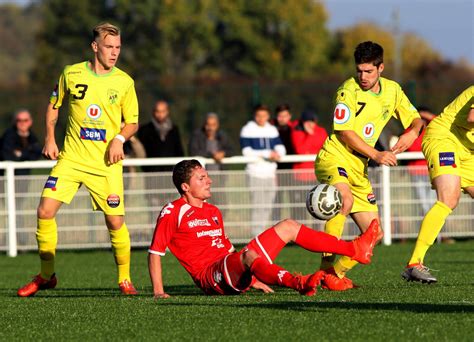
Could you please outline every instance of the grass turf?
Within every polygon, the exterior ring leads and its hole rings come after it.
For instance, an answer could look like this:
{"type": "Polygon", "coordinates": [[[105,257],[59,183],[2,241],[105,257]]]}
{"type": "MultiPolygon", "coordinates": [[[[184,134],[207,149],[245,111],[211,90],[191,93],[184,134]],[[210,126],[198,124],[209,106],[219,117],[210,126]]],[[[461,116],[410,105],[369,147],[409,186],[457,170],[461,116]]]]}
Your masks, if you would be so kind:
{"type": "MultiPolygon", "coordinates": [[[[58,252],[57,264],[58,286],[55,290],[41,291],[33,298],[16,298],[16,289],[37,272],[38,259],[36,254],[21,254],[16,258],[0,257],[0,341],[25,340],[173,340],[239,341],[246,340],[317,340],[321,341],[350,340],[436,340],[472,341],[474,322],[474,240],[448,245],[436,245],[429,252],[427,260],[429,266],[441,270],[433,273],[439,278],[438,284],[426,285],[402,282],[400,274],[413,247],[412,243],[389,246],[377,246],[372,265],[356,267],[349,275],[360,288],[344,292],[332,292],[320,289],[315,297],[304,297],[289,289],[276,289],[276,294],[266,295],[252,290],[238,297],[203,296],[170,253],[163,260],[165,288],[172,297],[166,300],[153,300],[146,265],[147,254],[144,250],[134,251],[132,265],[133,280],[141,295],[132,298],[120,296],[115,285],[115,269],[111,251],[58,252]]],[[[292,271],[313,272],[320,257],[293,246],[285,248],[277,259],[278,263],[292,271]]]]}

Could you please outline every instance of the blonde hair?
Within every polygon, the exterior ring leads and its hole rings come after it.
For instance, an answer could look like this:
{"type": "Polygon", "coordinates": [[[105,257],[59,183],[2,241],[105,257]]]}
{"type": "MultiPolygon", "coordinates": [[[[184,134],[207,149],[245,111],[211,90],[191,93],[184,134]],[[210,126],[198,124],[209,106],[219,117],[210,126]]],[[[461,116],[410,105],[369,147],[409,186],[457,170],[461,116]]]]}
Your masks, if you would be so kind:
{"type": "Polygon", "coordinates": [[[94,40],[95,42],[98,37],[105,38],[107,35],[118,36],[120,35],[120,30],[118,27],[107,22],[103,22],[105,23],[101,23],[94,27],[92,31],[93,35],[93,42],[94,40]]]}

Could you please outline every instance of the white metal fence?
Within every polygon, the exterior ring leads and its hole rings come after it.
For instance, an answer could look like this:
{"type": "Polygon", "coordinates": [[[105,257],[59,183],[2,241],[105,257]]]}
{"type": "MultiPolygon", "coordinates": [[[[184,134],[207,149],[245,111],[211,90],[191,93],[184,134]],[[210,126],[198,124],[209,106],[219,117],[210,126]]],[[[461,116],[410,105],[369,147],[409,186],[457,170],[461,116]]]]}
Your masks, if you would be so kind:
{"type": "MultiPolygon", "coordinates": [[[[275,201],[251,205],[250,195],[269,190],[258,185],[248,186],[245,170],[231,171],[209,171],[213,181],[213,197],[208,201],[217,204],[223,213],[227,233],[233,242],[247,242],[253,237],[252,227],[264,228],[281,219],[290,217],[321,231],[325,222],[316,221],[308,214],[305,207],[305,195],[313,184],[296,182],[293,170],[279,170],[275,201]],[[258,221],[250,219],[252,210],[261,210],[270,212],[268,219],[263,214],[258,221]]],[[[6,251],[9,256],[17,256],[17,251],[36,250],[36,209],[44,183],[54,161],[32,162],[0,162],[0,170],[5,169],[5,175],[0,177],[0,251],[6,251]],[[20,168],[41,169],[44,174],[27,176],[14,176],[14,170],[20,168]]],[[[385,234],[384,243],[389,244],[395,239],[415,238],[425,211],[434,203],[435,197],[427,176],[420,180],[416,179],[407,171],[407,166],[381,167],[370,169],[369,174],[377,198],[385,234]],[[420,198],[417,186],[431,193],[427,198],[420,198]]],[[[134,247],[144,247],[149,245],[158,213],[164,203],[179,197],[171,181],[171,173],[147,173],[135,171],[124,173],[126,220],[134,247]]],[[[81,188],[70,205],[63,205],[57,217],[58,231],[58,249],[100,248],[111,246],[102,212],[93,212],[87,190],[81,188]]],[[[463,195],[459,206],[448,219],[441,235],[453,237],[473,237],[474,231],[472,225],[474,201],[463,195]]],[[[165,158],[161,159],[133,159],[124,161],[124,166],[161,165],[173,165],[184,158],[165,158]]],[[[349,218],[346,225],[344,238],[351,238],[359,233],[355,225],[349,218]]],[[[244,164],[255,159],[238,156],[224,159],[225,164],[244,164]]],[[[313,155],[285,156],[284,162],[315,160],[313,155]]],[[[421,153],[405,153],[398,156],[401,160],[422,158],[421,153]]],[[[203,164],[212,163],[211,159],[198,158],[203,164]]],[[[310,173],[314,170],[302,170],[310,173]]]]}

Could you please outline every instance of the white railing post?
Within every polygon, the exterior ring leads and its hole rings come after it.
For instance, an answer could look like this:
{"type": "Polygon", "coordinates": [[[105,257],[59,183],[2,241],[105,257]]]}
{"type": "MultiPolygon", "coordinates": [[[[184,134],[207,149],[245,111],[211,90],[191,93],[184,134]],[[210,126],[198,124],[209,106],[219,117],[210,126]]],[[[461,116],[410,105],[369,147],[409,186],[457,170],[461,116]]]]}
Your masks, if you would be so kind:
{"type": "Polygon", "coordinates": [[[384,231],[384,235],[383,242],[386,245],[391,245],[392,241],[391,220],[391,200],[390,177],[390,170],[389,166],[382,165],[382,186],[383,206],[382,211],[383,209],[383,218],[382,227],[384,231]]]}
{"type": "Polygon", "coordinates": [[[8,218],[8,256],[13,257],[17,257],[17,246],[16,223],[16,215],[15,192],[15,180],[14,173],[15,169],[14,167],[14,163],[8,161],[5,174],[6,176],[7,212],[8,218]]]}

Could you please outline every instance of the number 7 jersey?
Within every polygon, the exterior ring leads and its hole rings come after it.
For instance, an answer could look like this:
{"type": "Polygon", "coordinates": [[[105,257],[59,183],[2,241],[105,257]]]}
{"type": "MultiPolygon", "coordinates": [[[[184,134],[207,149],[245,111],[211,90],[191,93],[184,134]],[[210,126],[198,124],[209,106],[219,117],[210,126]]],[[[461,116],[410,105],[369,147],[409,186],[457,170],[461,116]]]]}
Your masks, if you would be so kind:
{"type": "Polygon", "coordinates": [[[64,144],[59,155],[60,160],[72,163],[74,168],[100,175],[108,174],[111,168],[121,167],[121,162],[110,166],[106,162],[106,153],[108,145],[113,138],[120,132],[122,119],[125,123],[137,123],[139,108],[133,79],[121,70],[115,67],[107,74],[99,75],[93,72],[86,61],[65,67],[60,77],[57,85],[51,96],[50,101],[54,109],[58,109],[67,96],[68,102],[68,118],[64,144]]]}
{"type": "Polygon", "coordinates": [[[411,124],[413,120],[420,117],[416,109],[411,103],[397,82],[380,77],[379,80],[381,89],[378,94],[368,91],[362,90],[354,78],[349,79],[343,83],[336,93],[334,114],[333,133],[326,141],[323,149],[331,153],[341,153],[351,159],[353,151],[337,138],[334,132],[348,130],[352,130],[359,136],[369,145],[373,147],[378,139],[383,129],[392,117],[398,119],[402,124],[405,129],[411,124]]]}

